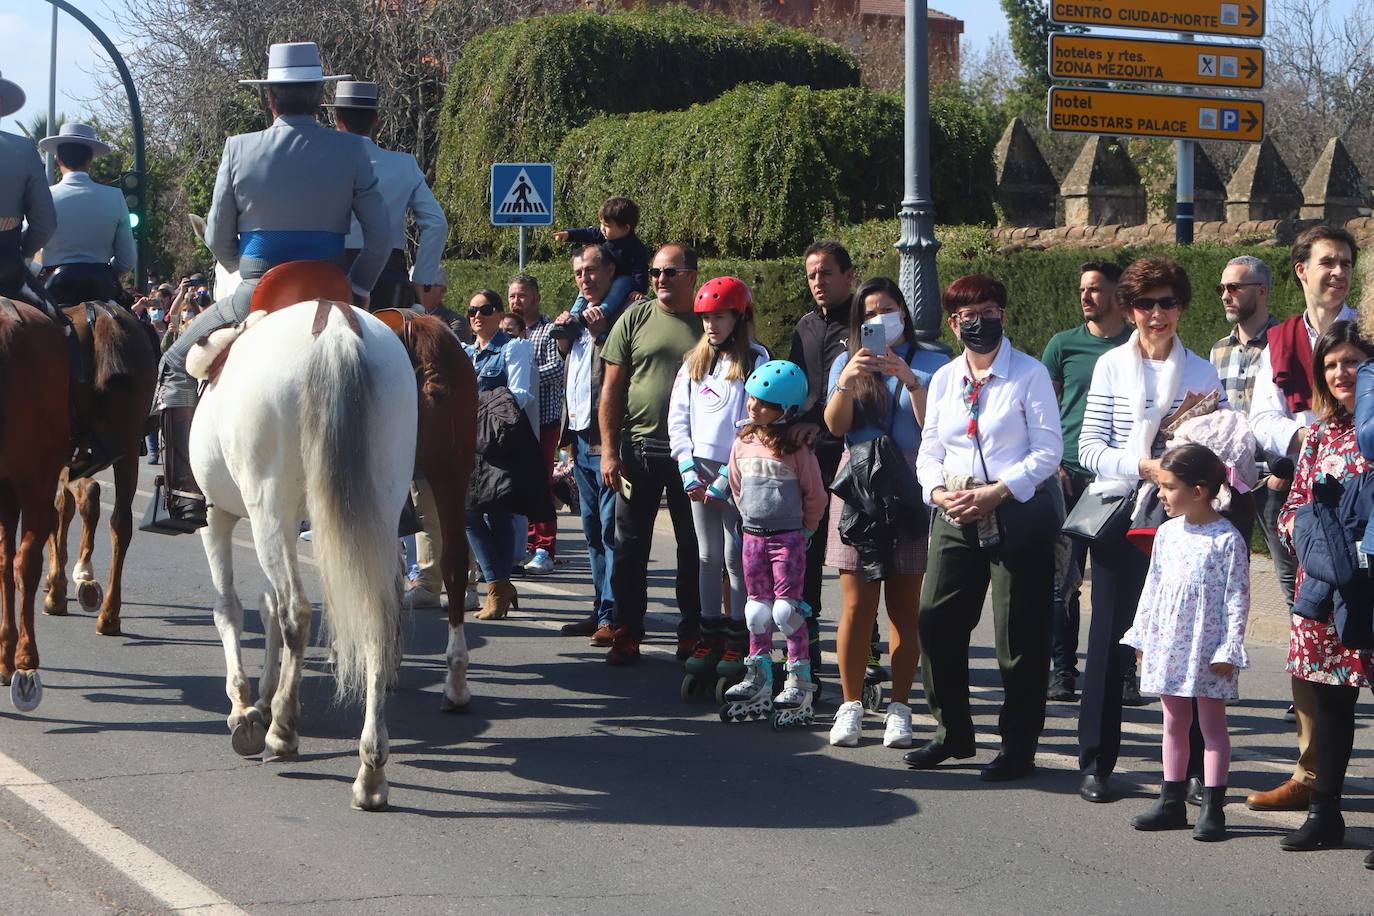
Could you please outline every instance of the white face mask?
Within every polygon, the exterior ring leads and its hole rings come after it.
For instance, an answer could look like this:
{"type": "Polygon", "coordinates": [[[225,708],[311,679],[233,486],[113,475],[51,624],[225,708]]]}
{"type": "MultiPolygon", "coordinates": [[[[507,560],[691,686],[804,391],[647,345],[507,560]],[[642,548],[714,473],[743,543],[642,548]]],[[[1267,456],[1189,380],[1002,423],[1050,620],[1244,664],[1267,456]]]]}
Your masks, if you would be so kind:
{"type": "Polygon", "coordinates": [[[890,346],[901,340],[904,333],[904,326],[902,315],[898,312],[891,312],[878,315],[865,321],[864,325],[876,329],[881,329],[886,344],[890,346]]]}
{"type": "Polygon", "coordinates": [[[150,321],[157,322],[163,321],[163,312],[159,309],[154,309],[149,312],[150,321]]]}

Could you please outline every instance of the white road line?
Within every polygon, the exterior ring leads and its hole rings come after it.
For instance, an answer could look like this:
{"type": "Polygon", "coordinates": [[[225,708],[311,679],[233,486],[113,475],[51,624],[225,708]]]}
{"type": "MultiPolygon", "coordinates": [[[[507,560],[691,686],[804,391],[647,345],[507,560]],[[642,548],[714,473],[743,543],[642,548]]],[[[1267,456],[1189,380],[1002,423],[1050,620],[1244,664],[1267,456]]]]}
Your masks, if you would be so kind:
{"type": "Polygon", "coordinates": [[[0,784],[76,841],[98,856],[143,890],[179,913],[202,914],[206,916],[248,916],[244,911],[51,784],[47,783],[6,755],[0,753],[0,784]]]}

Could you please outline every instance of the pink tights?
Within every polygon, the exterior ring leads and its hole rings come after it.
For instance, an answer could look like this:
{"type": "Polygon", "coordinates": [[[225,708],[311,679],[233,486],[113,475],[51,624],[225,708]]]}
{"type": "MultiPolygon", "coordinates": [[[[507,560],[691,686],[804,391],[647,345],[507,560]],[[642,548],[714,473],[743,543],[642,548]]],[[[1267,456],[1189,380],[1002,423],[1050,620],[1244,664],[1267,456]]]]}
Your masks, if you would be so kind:
{"type": "MultiPolygon", "coordinates": [[[[802,626],[791,636],[787,638],[787,655],[788,661],[808,661],[810,656],[808,627],[802,626]]],[[[770,627],[766,633],[750,633],[750,655],[766,655],[771,653],[775,627],[770,627]]]]}
{"type": "MultiPolygon", "coordinates": [[[[1230,760],[1230,744],[1226,721],[1225,700],[1211,698],[1196,698],[1199,724],[1204,740],[1204,784],[1209,787],[1227,786],[1230,760]]],[[[1193,698],[1161,695],[1164,713],[1163,766],[1165,781],[1180,782],[1186,780],[1189,757],[1189,731],[1191,727],[1193,698]]]]}

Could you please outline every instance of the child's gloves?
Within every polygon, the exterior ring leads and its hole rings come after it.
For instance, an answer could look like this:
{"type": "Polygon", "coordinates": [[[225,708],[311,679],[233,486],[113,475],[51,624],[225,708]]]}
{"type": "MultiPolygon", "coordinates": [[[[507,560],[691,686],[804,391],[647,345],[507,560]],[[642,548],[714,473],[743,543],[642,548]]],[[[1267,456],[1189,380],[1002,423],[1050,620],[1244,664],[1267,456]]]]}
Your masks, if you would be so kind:
{"type": "Polygon", "coordinates": [[[682,459],[679,463],[679,469],[683,483],[684,491],[688,493],[705,486],[701,480],[697,473],[695,461],[689,457],[682,459]]]}

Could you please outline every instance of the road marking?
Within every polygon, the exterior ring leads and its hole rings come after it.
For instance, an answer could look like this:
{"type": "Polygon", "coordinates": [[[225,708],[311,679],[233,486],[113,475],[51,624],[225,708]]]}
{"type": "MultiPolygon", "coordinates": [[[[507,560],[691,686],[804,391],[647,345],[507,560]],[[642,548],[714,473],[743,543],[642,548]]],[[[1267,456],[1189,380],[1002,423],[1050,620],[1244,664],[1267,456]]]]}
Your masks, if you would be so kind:
{"type": "Polygon", "coordinates": [[[9,757],[0,752],[0,784],[73,839],[98,856],[144,891],[180,913],[202,914],[206,916],[248,916],[244,911],[54,786],[44,781],[9,757]]]}

